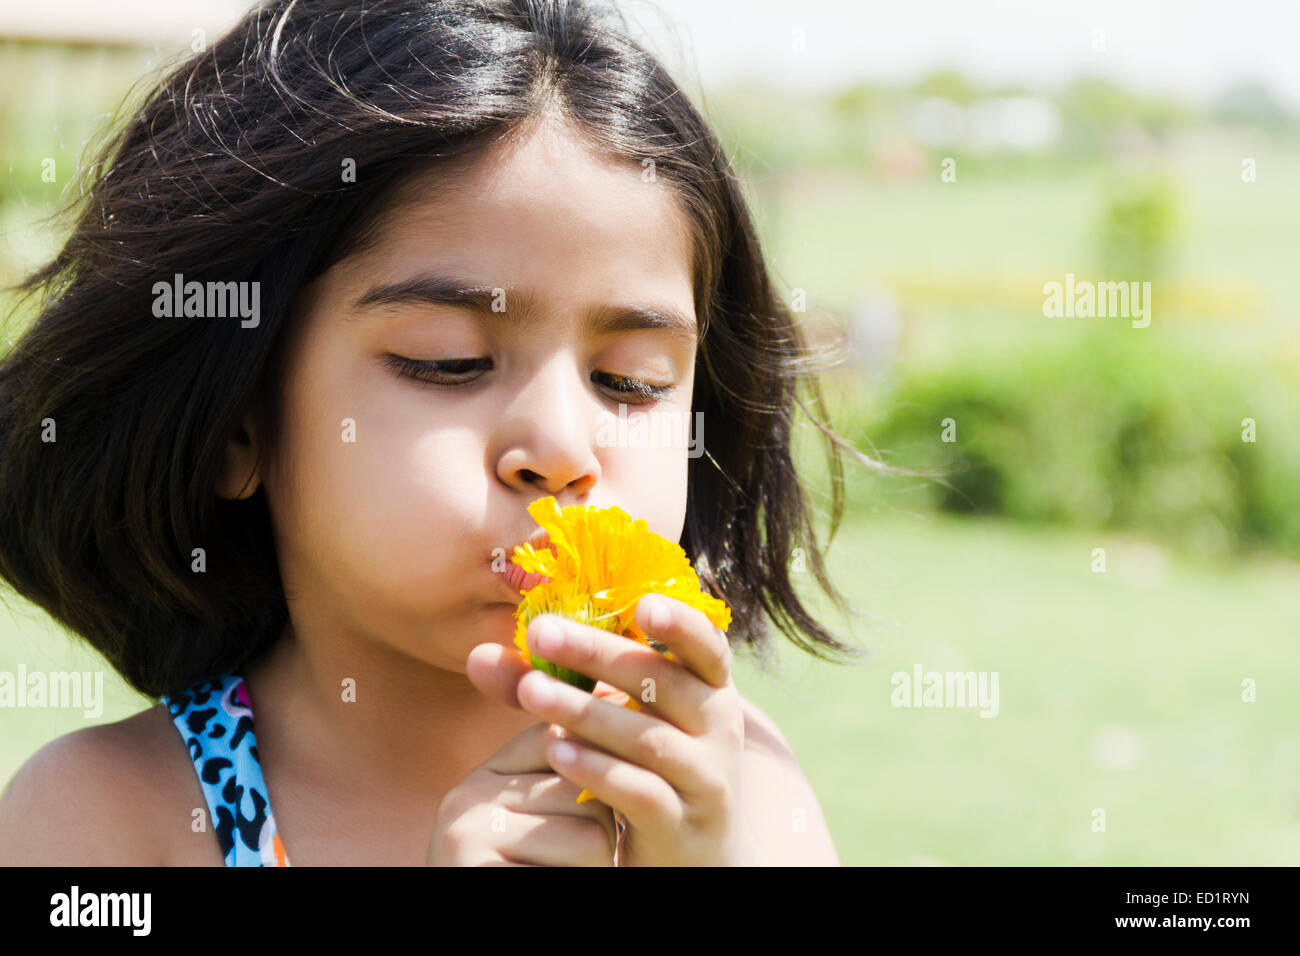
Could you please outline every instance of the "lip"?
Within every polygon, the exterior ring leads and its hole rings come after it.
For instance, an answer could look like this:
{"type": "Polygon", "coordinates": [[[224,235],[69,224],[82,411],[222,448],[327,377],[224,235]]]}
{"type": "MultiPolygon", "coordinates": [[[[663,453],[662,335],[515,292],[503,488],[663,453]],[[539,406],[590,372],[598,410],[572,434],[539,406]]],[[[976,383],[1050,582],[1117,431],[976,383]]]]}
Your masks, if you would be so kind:
{"type": "Polygon", "coordinates": [[[516,596],[550,579],[539,573],[527,572],[512,563],[507,565],[507,570],[498,573],[501,578],[516,596]]]}
{"type": "MultiPolygon", "coordinates": [[[[505,568],[500,571],[493,571],[494,576],[500,580],[503,586],[509,590],[516,604],[523,592],[549,580],[546,576],[533,572],[526,572],[508,559],[515,552],[512,547],[508,553],[505,568]]],[[[549,532],[540,527],[519,544],[529,544],[536,550],[544,549],[550,545],[549,532]]]]}

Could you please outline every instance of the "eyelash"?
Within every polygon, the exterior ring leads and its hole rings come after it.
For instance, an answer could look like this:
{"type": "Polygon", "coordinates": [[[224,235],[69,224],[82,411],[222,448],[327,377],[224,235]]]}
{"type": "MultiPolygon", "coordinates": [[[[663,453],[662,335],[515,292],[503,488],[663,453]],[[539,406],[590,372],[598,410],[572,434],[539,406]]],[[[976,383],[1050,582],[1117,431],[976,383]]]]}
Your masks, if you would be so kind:
{"type": "MultiPolygon", "coordinates": [[[[417,360],[397,355],[388,355],[385,362],[400,375],[428,384],[451,386],[469,384],[473,379],[466,381],[436,381],[427,377],[429,373],[454,376],[466,374],[469,370],[448,370],[444,366],[459,366],[470,364],[490,363],[490,359],[417,360]]],[[[627,388],[605,385],[610,391],[626,396],[637,396],[644,403],[660,400],[673,390],[673,386],[656,386],[637,379],[611,373],[598,373],[627,383],[627,388]]]]}

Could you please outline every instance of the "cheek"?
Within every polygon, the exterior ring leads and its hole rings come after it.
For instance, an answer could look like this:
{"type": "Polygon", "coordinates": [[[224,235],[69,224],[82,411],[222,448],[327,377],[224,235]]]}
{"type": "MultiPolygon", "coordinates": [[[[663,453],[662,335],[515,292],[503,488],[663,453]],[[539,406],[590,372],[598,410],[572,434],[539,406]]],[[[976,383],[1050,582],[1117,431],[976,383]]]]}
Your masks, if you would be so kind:
{"type": "Polygon", "coordinates": [[[679,540],[684,524],[692,439],[688,426],[688,410],[673,409],[645,419],[646,428],[643,434],[635,426],[636,413],[629,414],[622,441],[604,450],[602,484],[606,485],[612,503],[617,503],[635,519],[645,519],[651,530],[674,542],[679,540]]]}
{"type": "Polygon", "coordinates": [[[452,426],[439,424],[430,405],[353,356],[333,355],[325,349],[303,356],[302,373],[290,380],[288,444],[293,481],[275,497],[289,507],[287,535],[299,560],[322,570],[326,576],[351,590],[361,588],[398,606],[409,605],[420,595],[424,603],[449,571],[461,572],[468,557],[450,544],[463,538],[464,530],[480,526],[485,495],[482,432],[461,421],[452,426]]]}

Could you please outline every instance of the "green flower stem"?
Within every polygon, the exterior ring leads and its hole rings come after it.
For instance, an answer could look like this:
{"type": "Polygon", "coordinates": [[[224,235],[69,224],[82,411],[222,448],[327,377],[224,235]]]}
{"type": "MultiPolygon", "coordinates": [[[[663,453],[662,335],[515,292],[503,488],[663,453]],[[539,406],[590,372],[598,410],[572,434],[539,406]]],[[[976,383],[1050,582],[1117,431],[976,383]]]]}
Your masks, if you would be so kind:
{"type": "Polygon", "coordinates": [[[533,668],[540,670],[558,679],[589,693],[594,689],[596,681],[578,672],[566,667],[555,664],[537,655],[530,652],[530,659],[533,668]]]}

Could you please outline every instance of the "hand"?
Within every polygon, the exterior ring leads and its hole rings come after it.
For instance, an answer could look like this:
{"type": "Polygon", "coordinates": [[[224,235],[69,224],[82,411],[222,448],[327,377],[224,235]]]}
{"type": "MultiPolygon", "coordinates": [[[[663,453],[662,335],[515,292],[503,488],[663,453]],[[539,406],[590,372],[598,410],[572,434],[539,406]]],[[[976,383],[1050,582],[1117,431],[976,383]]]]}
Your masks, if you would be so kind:
{"type": "Polygon", "coordinates": [[[588,694],[528,666],[516,655],[488,651],[467,669],[475,683],[495,689],[495,695],[563,728],[577,755],[573,763],[561,761],[560,740],[548,743],[546,757],[556,772],[613,809],[627,826],[618,850],[619,866],[763,865],[767,862],[745,822],[741,767],[745,725],[740,696],[731,675],[731,651],[724,634],[698,610],[664,595],[643,596],[636,609],[636,622],[643,632],[672,651],[671,659],[634,640],[550,614],[531,621],[526,641],[539,655],[601,681],[614,692],[588,694]],[[473,677],[491,656],[502,669],[495,677],[473,677]],[[635,711],[610,701],[619,690],[636,705],[635,711]],[[510,678],[516,680],[513,692],[501,692],[510,678]],[[546,689],[553,691],[553,703],[543,699],[546,689]]]}
{"type": "Polygon", "coordinates": [[[543,721],[516,736],[445,795],[439,806],[427,853],[426,866],[613,866],[617,835],[611,810],[599,802],[575,803],[580,787],[551,772],[546,753],[547,742],[556,739],[555,729],[543,721]]]}

